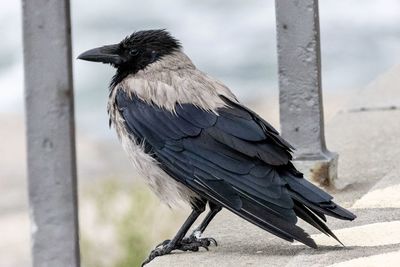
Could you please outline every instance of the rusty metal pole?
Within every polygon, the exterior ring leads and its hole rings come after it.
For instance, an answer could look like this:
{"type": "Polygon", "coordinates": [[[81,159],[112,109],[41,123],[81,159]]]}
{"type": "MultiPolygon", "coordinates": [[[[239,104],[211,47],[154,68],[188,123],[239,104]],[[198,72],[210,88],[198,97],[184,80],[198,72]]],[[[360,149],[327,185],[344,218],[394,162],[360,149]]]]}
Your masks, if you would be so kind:
{"type": "Polygon", "coordinates": [[[73,92],[71,52],[71,34],[69,0],[23,0],[23,31],[24,53],[26,122],[27,136],[29,201],[31,225],[31,234],[33,266],[38,267],[80,267],[78,228],[77,195],[74,120],[73,92]]]}
{"type": "Polygon", "coordinates": [[[275,0],[276,12],[278,57],[280,101],[280,119],[282,135],[296,147],[295,156],[295,164],[309,179],[322,185],[331,185],[337,176],[337,165],[338,155],[329,151],[326,147],[324,132],[324,125],[322,95],[321,76],[320,35],[319,25],[318,0],[304,0],[300,1],[286,0],[275,0]]]}

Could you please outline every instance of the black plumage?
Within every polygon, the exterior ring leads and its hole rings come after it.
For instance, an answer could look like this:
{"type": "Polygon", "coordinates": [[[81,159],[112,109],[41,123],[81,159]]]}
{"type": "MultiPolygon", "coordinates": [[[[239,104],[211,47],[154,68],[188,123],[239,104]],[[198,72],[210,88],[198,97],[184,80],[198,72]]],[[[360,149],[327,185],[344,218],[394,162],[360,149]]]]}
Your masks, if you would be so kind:
{"type": "Polygon", "coordinates": [[[125,121],[127,129],[149,148],[149,153],[153,155],[170,176],[184,184],[197,193],[211,201],[216,202],[247,220],[276,235],[289,241],[297,240],[312,247],[317,246],[305,232],[295,225],[298,216],[328,235],[335,236],[315,214],[323,218],[324,214],[343,219],[355,219],[354,215],[331,201],[332,197],[303,178],[290,162],[291,158],[291,149],[271,125],[267,124],[251,111],[225,98],[226,107],[218,109],[216,114],[210,111],[206,111],[189,104],[176,105],[175,113],[145,102],[134,95],[130,96],[120,89],[117,94],[115,104],[125,121]]]}

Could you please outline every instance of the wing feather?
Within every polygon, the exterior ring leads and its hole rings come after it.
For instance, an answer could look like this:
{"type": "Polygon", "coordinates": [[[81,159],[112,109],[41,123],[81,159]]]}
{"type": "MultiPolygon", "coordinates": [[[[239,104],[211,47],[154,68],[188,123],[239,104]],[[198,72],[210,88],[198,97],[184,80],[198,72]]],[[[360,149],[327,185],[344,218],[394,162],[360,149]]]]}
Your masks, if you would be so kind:
{"type": "Polygon", "coordinates": [[[176,105],[174,113],[143,101],[134,94],[129,95],[120,89],[116,96],[116,105],[125,122],[126,129],[135,139],[145,144],[151,154],[160,162],[160,166],[173,178],[187,186],[202,196],[220,204],[240,216],[276,235],[290,241],[297,240],[313,247],[317,246],[306,233],[295,225],[299,216],[322,231],[334,237],[329,230],[314,214],[324,219],[324,214],[345,218],[350,214],[332,202],[330,195],[315,187],[303,178],[290,163],[292,147],[280,137],[277,131],[257,115],[241,105],[222,97],[228,106],[219,109],[214,113],[203,110],[193,105],[187,104],[176,105]]]}

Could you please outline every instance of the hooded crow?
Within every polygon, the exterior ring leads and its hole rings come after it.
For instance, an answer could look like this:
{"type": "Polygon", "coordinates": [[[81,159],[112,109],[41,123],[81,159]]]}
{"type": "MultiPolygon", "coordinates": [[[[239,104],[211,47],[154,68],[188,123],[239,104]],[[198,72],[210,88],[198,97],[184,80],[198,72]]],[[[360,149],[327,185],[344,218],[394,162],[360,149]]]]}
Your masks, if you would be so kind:
{"type": "Polygon", "coordinates": [[[174,250],[197,251],[202,247],[206,249],[216,241],[212,238],[202,238],[201,235],[217,213],[224,208],[263,229],[285,240],[292,242],[296,240],[312,248],[318,247],[310,236],[296,224],[299,218],[340,242],[326,224],[326,215],[345,220],[354,220],[356,216],[332,201],[332,196],[307,181],[291,162],[293,147],[281,137],[275,129],[258,115],[238,101],[234,94],[221,82],[198,70],[182,49],[180,42],[164,30],[147,30],[135,32],[117,44],[104,46],[84,52],[78,58],[84,60],[111,64],[117,70],[111,81],[108,108],[110,123],[115,129],[124,149],[135,167],[158,197],[170,206],[182,200],[191,206],[192,212],[174,237],[159,244],[142,264],[145,265],[156,257],[167,254],[174,250]],[[201,213],[205,211],[207,203],[210,209],[198,228],[190,235],[186,235],[192,225],[201,213]]]}

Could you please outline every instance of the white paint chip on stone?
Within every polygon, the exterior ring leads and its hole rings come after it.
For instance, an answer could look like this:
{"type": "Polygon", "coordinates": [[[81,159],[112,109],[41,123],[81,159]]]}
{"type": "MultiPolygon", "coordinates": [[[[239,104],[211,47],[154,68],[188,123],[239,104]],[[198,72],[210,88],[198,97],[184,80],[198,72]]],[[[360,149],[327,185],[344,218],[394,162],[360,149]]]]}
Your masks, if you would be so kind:
{"type": "Polygon", "coordinates": [[[398,251],[371,256],[367,257],[362,257],[330,265],[327,267],[377,267],[381,266],[390,267],[397,267],[399,266],[400,254],[400,250],[398,251]]]}
{"type": "MultiPolygon", "coordinates": [[[[338,238],[342,241],[344,245],[349,247],[354,246],[363,247],[384,246],[382,245],[400,244],[400,221],[394,221],[388,222],[376,223],[365,225],[341,229],[335,230],[333,231],[338,238]],[[390,229],[390,234],[388,234],[388,229],[390,229]]],[[[336,240],[323,234],[317,234],[311,236],[316,242],[320,246],[340,246],[336,241],[336,240]]],[[[300,245],[300,242],[295,242],[294,245],[300,245]]]]}
{"type": "Polygon", "coordinates": [[[366,194],[361,198],[355,202],[352,208],[364,209],[367,208],[400,208],[400,184],[396,184],[398,185],[393,185],[385,188],[379,189],[374,190],[366,194]]]}

